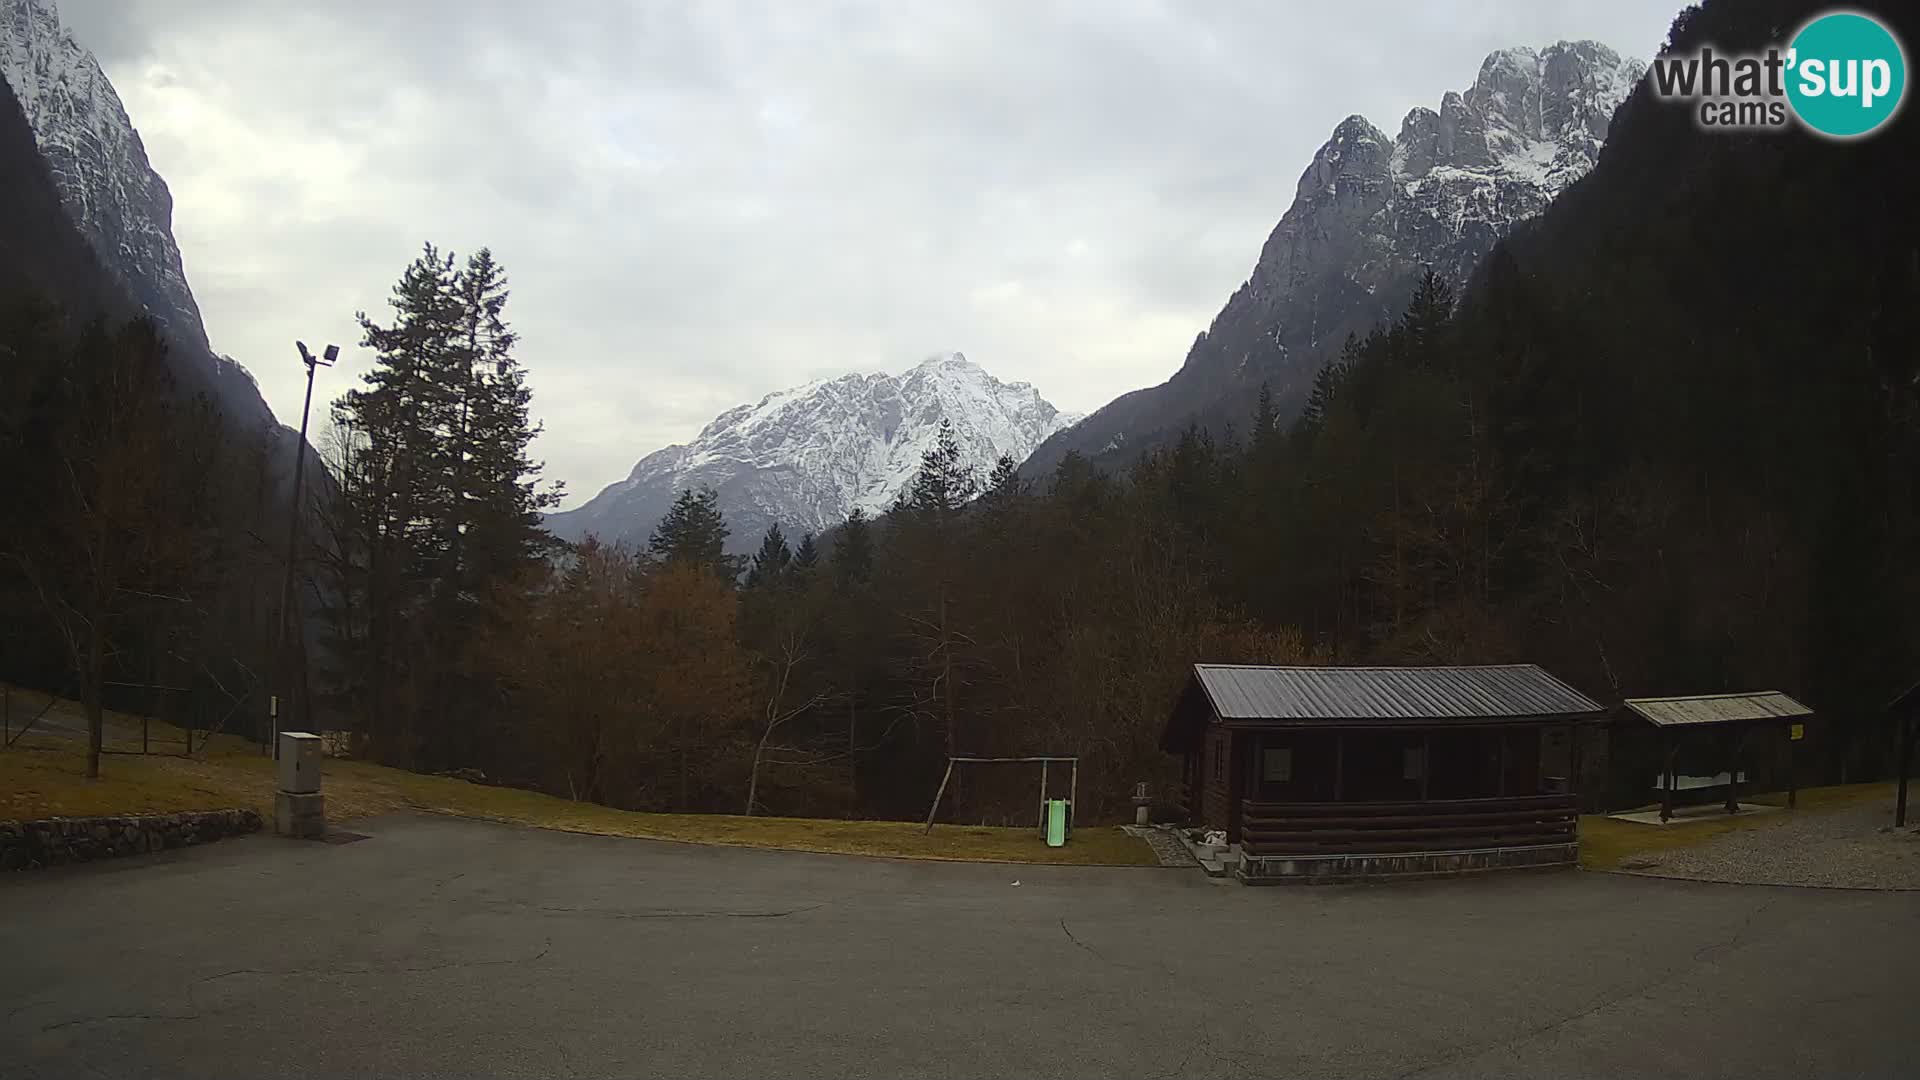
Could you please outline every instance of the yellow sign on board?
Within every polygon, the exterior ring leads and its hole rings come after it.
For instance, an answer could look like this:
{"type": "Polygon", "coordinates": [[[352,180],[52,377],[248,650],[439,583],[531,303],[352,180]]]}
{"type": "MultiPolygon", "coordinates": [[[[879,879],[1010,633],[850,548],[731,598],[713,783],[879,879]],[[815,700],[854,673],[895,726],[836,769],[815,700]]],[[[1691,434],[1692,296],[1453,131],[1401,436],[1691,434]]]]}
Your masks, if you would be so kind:
{"type": "Polygon", "coordinates": [[[1789,738],[1793,741],[1799,741],[1803,739],[1805,731],[1804,724],[1800,723],[1794,723],[1790,725],[1789,738]]]}

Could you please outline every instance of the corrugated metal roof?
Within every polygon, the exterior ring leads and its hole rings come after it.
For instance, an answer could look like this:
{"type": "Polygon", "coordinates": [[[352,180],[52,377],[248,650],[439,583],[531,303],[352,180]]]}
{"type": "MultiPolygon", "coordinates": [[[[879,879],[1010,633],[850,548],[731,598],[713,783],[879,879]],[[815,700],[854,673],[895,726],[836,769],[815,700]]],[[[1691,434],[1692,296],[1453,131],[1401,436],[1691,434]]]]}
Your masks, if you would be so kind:
{"type": "Polygon", "coordinates": [[[1699,696],[1627,699],[1624,703],[1628,709],[1660,727],[1686,726],[1812,716],[1812,710],[1786,694],[1775,691],[1699,696]]]}
{"type": "Polygon", "coordinates": [[[1604,712],[1602,707],[1533,664],[1455,667],[1276,667],[1195,664],[1194,673],[1218,716],[1224,720],[1458,720],[1593,716],[1604,712]]]}

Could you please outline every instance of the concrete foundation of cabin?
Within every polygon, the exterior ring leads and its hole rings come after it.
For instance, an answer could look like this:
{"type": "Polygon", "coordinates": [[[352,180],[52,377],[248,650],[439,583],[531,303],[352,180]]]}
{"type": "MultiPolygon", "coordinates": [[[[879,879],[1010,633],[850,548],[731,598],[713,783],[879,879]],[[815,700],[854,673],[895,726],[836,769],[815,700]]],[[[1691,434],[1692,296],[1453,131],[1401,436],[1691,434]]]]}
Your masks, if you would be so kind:
{"type": "Polygon", "coordinates": [[[1503,870],[1569,868],[1578,864],[1578,844],[1573,843],[1433,852],[1294,856],[1255,856],[1242,853],[1232,873],[1245,884],[1332,884],[1458,876],[1503,870]]]}

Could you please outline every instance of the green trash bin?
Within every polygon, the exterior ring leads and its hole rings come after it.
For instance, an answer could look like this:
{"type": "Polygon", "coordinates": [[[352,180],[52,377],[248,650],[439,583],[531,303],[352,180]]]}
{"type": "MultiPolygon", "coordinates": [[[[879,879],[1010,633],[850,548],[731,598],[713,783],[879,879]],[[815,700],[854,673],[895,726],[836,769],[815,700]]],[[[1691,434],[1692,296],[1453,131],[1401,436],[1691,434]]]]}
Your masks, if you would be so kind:
{"type": "Polygon", "coordinates": [[[1049,847],[1063,847],[1069,837],[1071,808],[1069,800],[1049,799],[1047,803],[1046,834],[1046,842],[1049,847]]]}

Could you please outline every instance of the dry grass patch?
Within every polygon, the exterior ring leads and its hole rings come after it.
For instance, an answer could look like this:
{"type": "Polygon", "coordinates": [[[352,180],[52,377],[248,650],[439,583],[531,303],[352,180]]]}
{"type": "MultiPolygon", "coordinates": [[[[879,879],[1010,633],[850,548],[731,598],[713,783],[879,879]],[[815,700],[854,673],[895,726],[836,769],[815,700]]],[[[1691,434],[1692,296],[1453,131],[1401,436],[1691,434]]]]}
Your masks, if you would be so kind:
{"type": "MultiPolygon", "coordinates": [[[[363,762],[328,760],[323,771],[330,820],[347,821],[402,810],[428,811],[563,831],[627,837],[833,853],[944,860],[1054,863],[1089,865],[1154,865],[1148,845],[1109,826],[1079,829],[1066,847],[1047,848],[1036,830],[937,825],[929,835],[916,823],[628,812],[524,791],[413,773],[363,762]]],[[[271,816],[274,785],[273,763],[255,746],[231,737],[219,737],[204,757],[114,755],[104,758],[100,780],[84,780],[84,747],[77,741],[33,734],[0,755],[0,820],[250,807],[271,816]]],[[[179,747],[183,734],[156,722],[149,737],[179,747]]]]}
{"type": "MultiPolygon", "coordinates": [[[[1657,825],[1620,821],[1597,815],[1582,816],[1580,827],[1581,866],[1603,870],[1619,868],[1622,864],[1669,850],[1693,846],[1732,831],[1770,828],[1791,820],[1791,814],[1836,809],[1882,799],[1892,802],[1895,787],[1892,782],[1814,787],[1799,792],[1796,812],[1713,818],[1657,825]]],[[[1742,797],[1742,802],[1779,806],[1785,806],[1785,792],[1742,797]]]]}

